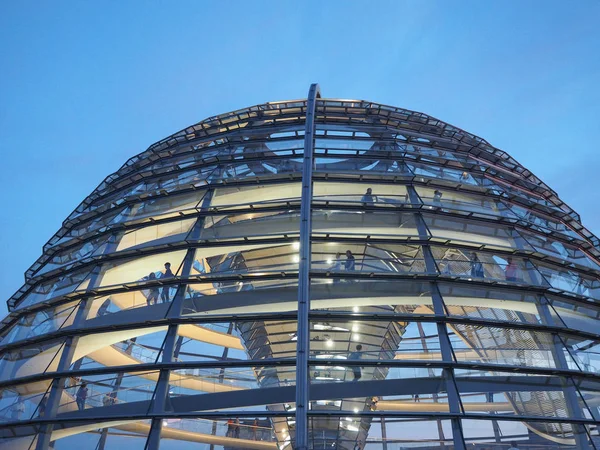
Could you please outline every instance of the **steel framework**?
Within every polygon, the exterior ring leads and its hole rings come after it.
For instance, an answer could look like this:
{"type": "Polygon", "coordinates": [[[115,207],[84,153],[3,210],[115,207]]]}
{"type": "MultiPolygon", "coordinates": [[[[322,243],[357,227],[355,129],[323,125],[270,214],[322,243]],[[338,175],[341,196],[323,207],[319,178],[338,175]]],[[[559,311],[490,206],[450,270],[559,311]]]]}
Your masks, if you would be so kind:
{"type": "Polygon", "coordinates": [[[102,182],[67,219],[26,274],[26,284],[8,301],[10,311],[0,330],[0,449],[124,448],[157,449],[406,449],[597,449],[600,444],[600,331],[600,253],[598,239],[581,225],[579,217],[557,194],[510,156],[476,136],[421,113],[358,100],[323,99],[315,83],[305,100],[268,103],[209,118],[152,145],[102,182]]]}

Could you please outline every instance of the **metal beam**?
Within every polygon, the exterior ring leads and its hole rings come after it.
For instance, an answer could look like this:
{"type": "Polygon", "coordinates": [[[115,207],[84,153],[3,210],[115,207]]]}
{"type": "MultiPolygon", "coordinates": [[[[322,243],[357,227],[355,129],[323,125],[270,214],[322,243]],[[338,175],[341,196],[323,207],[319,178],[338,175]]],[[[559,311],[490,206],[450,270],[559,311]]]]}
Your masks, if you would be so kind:
{"type": "Polygon", "coordinates": [[[308,438],[308,422],[307,413],[309,409],[309,369],[308,365],[309,345],[310,277],[309,277],[311,262],[311,206],[313,186],[312,182],[314,143],[315,139],[315,122],[316,102],[320,95],[320,89],[318,84],[311,84],[307,99],[305,131],[301,205],[300,240],[300,257],[298,286],[297,355],[296,380],[296,428],[295,432],[296,442],[295,448],[299,450],[307,450],[309,445],[308,438]]]}

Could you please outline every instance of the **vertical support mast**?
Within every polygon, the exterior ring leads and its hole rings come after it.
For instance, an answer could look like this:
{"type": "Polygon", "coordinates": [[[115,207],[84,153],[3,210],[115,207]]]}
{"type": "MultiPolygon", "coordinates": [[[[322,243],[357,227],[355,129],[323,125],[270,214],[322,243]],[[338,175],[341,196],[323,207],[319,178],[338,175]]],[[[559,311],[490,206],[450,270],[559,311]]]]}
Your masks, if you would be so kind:
{"type": "Polygon", "coordinates": [[[309,274],[311,262],[311,220],[312,182],[315,124],[316,99],[320,97],[320,89],[318,84],[311,84],[308,94],[306,112],[301,204],[300,241],[300,257],[298,281],[297,357],[296,378],[296,427],[295,432],[296,444],[295,448],[299,450],[308,450],[308,420],[307,416],[309,407],[309,370],[308,365],[309,343],[310,279],[309,274]]]}

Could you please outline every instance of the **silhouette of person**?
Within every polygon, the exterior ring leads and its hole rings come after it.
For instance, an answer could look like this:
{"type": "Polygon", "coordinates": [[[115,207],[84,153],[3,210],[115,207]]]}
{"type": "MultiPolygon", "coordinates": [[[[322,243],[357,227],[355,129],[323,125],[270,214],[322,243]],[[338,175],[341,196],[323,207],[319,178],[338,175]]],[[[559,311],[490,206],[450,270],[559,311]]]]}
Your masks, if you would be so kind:
{"type": "Polygon", "coordinates": [[[354,271],[355,269],[355,258],[351,251],[347,249],[346,253],[345,270],[348,271],[354,271]]]}
{"type": "MultiPolygon", "coordinates": [[[[162,273],[161,279],[166,279],[173,278],[174,276],[173,272],[171,270],[171,265],[168,261],[164,264],[165,270],[163,274],[162,273]]],[[[161,298],[162,302],[170,302],[169,293],[170,288],[168,286],[164,286],[161,293],[161,298]]]]}
{"type": "MultiPolygon", "coordinates": [[[[353,352],[348,356],[348,360],[360,360],[362,356],[361,349],[362,351],[362,346],[363,345],[360,344],[356,345],[356,350],[353,352]]],[[[353,381],[359,381],[362,376],[362,368],[358,366],[353,366],[352,369],[354,377],[353,381]]]]}
{"type": "MultiPolygon", "coordinates": [[[[147,302],[148,306],[158,303],[159,295],[159,288],[155,286],[154,286],[149,289],[149,292],[147,298],[147,302]]],[[[154,272],[151,272],[148,277],[148,281],[152,281],[157,279],[157,278],[154,272]]]]}

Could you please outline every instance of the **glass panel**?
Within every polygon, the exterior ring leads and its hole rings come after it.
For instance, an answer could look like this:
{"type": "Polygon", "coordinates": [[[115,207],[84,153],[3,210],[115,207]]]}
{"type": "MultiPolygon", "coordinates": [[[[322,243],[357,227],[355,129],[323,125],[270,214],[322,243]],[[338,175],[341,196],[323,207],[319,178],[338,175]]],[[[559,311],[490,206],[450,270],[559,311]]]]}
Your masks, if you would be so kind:
{"type": "Polygon", "coordinates": [[[74,292],[81,291],[85,291],[89,285],[91,269],[87,268],[79,271],[61,275],[59,279],[55,279],[36,286],[31,292],[27,294],[19,304],[17,309],[19,309],[49,300],[74,292]]]}
{"type": "Polygon", "coordinates": [[[600,265],[585,253],[576,248],[563,243],[549,236],[545,236],[523,232],[523,235],[527,240],[537,251],[556,258],[560,263],[567,264],[572,263],[597,270],[600,270],[600,265]]]}
{"type": "Polygon", "coordinates": [[[537,262],[536,264],[538,269],[553,288],[563,291],[569,292],[577,295],[589,297],[596,299],[600,299],[600,281],[596,278],[563,267],[550,265],[545,263],[537,262]]]}
{"type": "Polygon", "coordinates": [[[127,365],[152,364],[160,360],[163,343],[166,335],[167,326],[141,328],[87,335],[79,337],[75,344],[75,348],[70,369],[74,370],[100,368],[127,365]]]}
{"type": "Polygon", "coordinates": [[[127,221],[135,222],[150,217],[154,219],[162,219],[188,213],[195,213],[200,208],[203,199],[207,191],[194,191],[194,192],[177,195],[171,195],[164,197],[145,199],[145,201],[135,204],[131,209],[131,213],[127,216],[127,221]]]}
{"type": "Polygon", "coordinates": [[[279,311],[292,311],[297,309],[297,278],[286,278],[265,280],[257,279],[246,279],[238,281],[229,280],[220,282],[191,284],[187,286],[183,308],[183,315],[195,314],[202,315],[210,314],[257,313],[279,311]],[[262,291],[267,289],[274,290],[272,294],[265,292],[258,292],[254,294],[250,291],[262,291]]]}
{"type": "Polygon", "coordinates": [[[555,318],[555,325],[560,326],[565,326],[569,328],[596,334],[598,330],[597,324],[600,319],[600,309],[592,304],[584,304],[581,302],[547,295],[546,297],[551,301],[551,312],[555,318]]]}
{"type": "Polygon", "coordinates": [[[283,271],[298,271],[299,255],[299,242],[290,244],[260,245],[246,245],[203,247],[197,249],[194,258],[192,275],[203,274],[209,274],[213,275],[263,273],[270,272],[279,273],[283,271]]]}
{"type": "Polygon", "coordinates": [[[4,430],[0,430],[0,450],[35,450],[35,446],[37,434],[39,431],[39,426],[27,424],[27,425],[8,428],[4,430]]]}
{"type": "Polygon", "coordinates": [[[325,210],[313,209],[312,218],[312,224],[313,236],[352,237],[364,238],[368,236],[375,237],[415,237],[419,235],[414,214],[403,212],[382,212],[378,211],[356,212],[337,210],[325,210]]]}
{"type": "Polygon", "coordinates": [[[404,329],[400,342],[395,355],[395,359],[406,361],[415,360],[440,361],[443,359],[441,350],[437,324],[426,322],[405,322],[404,329]]]}
{"type": "Polygon", "coordinates": [[[45,274],[56,269],[61,268],[67,270],[74,266],[76,262],[98,255],[104,254],[108,246],[116,241],[116,236],[107,234],[101,236],[54,254],[50,260],[46,262],[36,274],[40,275],[45,274]]]}
{"type": "Polygon", "coordinates": [[[555,354],[556,350],[552,334],[530,330],[489,327],[478,325],[450,324],[448,328],[455,356],[458,362],[469,362],[506,365],[517,367],[557,368],[561,366],[555,354]]]}
{"type": "Polygon", "coordinates": [[[169,407],[176,413],[198,410],[215,411],[231,410],[261,413],[266,408],[272,411],[282,410],[281,405],[286,398],[293,399],[293,387],[295,383],[296,366],[279,366],[275,367],[261,366],[214,368],[204,368],[172,370],[169,379],[169,396],[168,401],[169,407]],[[270,396],[266,400],[260,390],[275,387],[286,387],[278,396],[272,396],[273,391],[266,391],[270,396]],[[237,402],[232,404],[232,393],[236,394],[237,402]]]}
{"type": "Polygon", "coordinates": [[[222,241],[234,238],[258,236],[263,237],[269,237],[286,235],[299,233],[300,221],[300,214],[299,210],[293,211],[282,211],[254,212],[243,214],[234,214],[213,216],[209,216],[205,218],[199,239],[206,240],[222,241]]]}
{"type": "Polygon", "coordinates": [[[359,183],[315,182],[313,189],[313,204],[353,205],[357,205],[385,207],[401,206],[409,203],[408,193],[405,185],[368,185],[364,183],[359,183]]]}
{"type": "Polygon", "coordinates": [[[484,217],[497,216],[516,219],[517,217],[505,204],[491,197],[478,196],[459,191],[436,189],[427,187],[415,186],[417,192],[428,209],[440,208],[444,211],[461,214],[464,213],[474,214],[475,217],[479,216],[484,217]]]}
{"type": "Polygon", "coordinates": [[[449,218],[427,214],[423,214],[424,220],[434,238],[441,238],[461,243],[466,243],[475,244],[486,248],[513,249],[532,249],[520,235],[514,230],[506,226],[499,226],[488,223],[467,221],[455,218],[449,218]]]}
{"type": "Polygon", "coordinates": [[[408,323],[391,320],[385,321],[347,320],[349,321],[311,321],[310,338],[310,357],[318,359],[333,361],[350,359],[391,360],[397,358],[397,352],[401,346],[409,352],[411,346],[408,341],[403,346],[408,323]]]}
{"type": "Polygon", "coordinates": [[[494,183],[480,174],[463,171],[459,169],[453,169],[445,167],[429,165],[417,163],[411,163],[409,166],[415,174],[415,179],[422,182],[426,182],[429,179],[434,179],[446,181],[448,185],[454,185],[458,183],[475,187],[494,188],[499,187],[494,183]]]}
{"type": "Polygon", "coordinates": [[[345,283],[335,283],[330,279],[311,278],[311,310],[342,311],[364,314],[392,314],[396,313],[411,314],[433,314],[430,286],[429,282],[420,282],[413,280],[400,281],[363,279],[345,283]]]}
{"type": "Polygon", "coordinates": [[[262,387],[274,387],[279,385],[279,377],[293,380],[295,376],[295,367],[238,367],[234,368],[211,368],[183,369],[171,371],[169,382],[169,391],[171,398],[210,393],[230,392],[251,389],[258,389],[262,387]]]}
{"type": "Polygon", "coordinates": [[[432,246],[431,249],[441,273],[445,275],[469,279],[484,279],[498,282],[521,283],[531,285],[548,287],[549,285],[530,261],[523,258],[516,257],[458,248],[432,246]]]}
{"type": "MultiPolygon", "coordinates": [[[[489,418],[485,420],[472,420],[462,419],[463,432],[467,448],[478,450],[514,449],[519,450],[578,450],[582,447],[577,446],[573,437],[573,425],[568,423],[537,422],[503,421],[501,413],[492,413],[499,414],[497,419],[489,418]]],[[[582,435],[583,440],[587,442],[587,437],[582,435]]]]}
{"type": "Polygon", "coordinates": [[[35,313],[22,316],[18,321],[2,339],[0,343],[5,344],[35,337],[54,332],[64,327],[70,326],[73,322],[79,301],[75,302],[71,302],[42,310],[35,313]]]}
{"type": "Polygon", "coordinates": [[[56,370],[62,353],[64,340],[51,340],[28,346],[23,346],[13,350],[9,350],[3,353],[0,357],[0,380],[6,380],[15,379],[47,372],[52,372],[56,370]]]}
{"type": "Polygon", "coordinates": [[[275,175],[281,173],[291,173],[297,170],[297,164],[284,164],[285,160],[278,158],[269,158],[260,160],[233,162],[229,164],[224,164],[216,167],[215,171],[210,174],[206,180],[210,184],[221,183],[226,180],[236,181],[241,180],[259,177],[266,177],[275,175]]]}
{"type": "Polygon", "coordinates": [[[596,382],[598,381],[574,378],[572,384],[576,387],[577,393],[578,404],[583,412],[586,419],[592,419],[600,422],[600,403],[598,400],[600,397],[600,383],[596,382]]]}
{"type": "Polygon", "coordinates": [[[330,448],[349,449],[380,450],[387,448],[388,450],[420,448],[426,449],[453,448],[452,433],[452,427],[449,420],[433,420],[425,418],[414,418],[410,419],[393,417],[373,418],[350,415],[312,418],[309,419],[309,438],[313,449],[326,449],[330,448]]]}
{"type": "MultiPolygon", "coordinates": [[[[98,287],[120,285],[131,282],[141,282],[150,281],[154,279],[168,279],[179,275],[179,271],[187,250],[175,251],[177,252],[163,253],[134,259],[118,261],[104,264],[101,268],[99,278],[98,287]]],[[[161,297],[170,298],[163,287],[161,297]]]]}
{"type": "MultiPolygon", "coordinates": [[[[435,161],[442,160],[467,162],[472,164],[478,162],[467,155],[467,154],[438,149],[430,148],[418,145],[409,145],[401,144],[399,146],[402,151],[407,151],[406,156],[416,160],[435,161]]],[[[450,167],[462,168],[461,164],[452,163],[450,167]]]]}
{"type": "Polygon", "coordinates": [[[99,216],[94,215],[92,219],[86,221],[74,227],[63,236],[61,237],[56,236],[51,239],[48,244],[44,246],[44,251],[46,251],[50,248],[59,244],[67,242],[74,238],[83,236],[94,231],[99,230],[110,225],[122,222],[128,217],[130,211],[129,207],[120,207],[111,210],[99,216]]]}
{"type": "Polygon", "coordinates": [[[257,319],[252,321],[241,321],[221,323],[205,323],[183,324],[179,325],[179,336],[175,348],[175,359],[180,362],[211,361],[237,361],[287,358],[293,361],[296,357],[296,331],[297,321],[266,321],[257,319]]]}
{"type": "Polygon", "coordinates": [[[191,187],[198,187],[206,185],[207,177],[211,177],[217,166],[211,166],[192,169],[191,170],[165,176],[158,179],[152,178],[145,181],[134,183],[105,197],[95,200],[93,205],[86,209],[85,212],[93,211],[100,205],[106,205],[111,202],[120,203],[133,199],[143,193],[147,194],[156,192],[165,193],[175,192],[179,190],[191,187]]]}
{"type": "MultiPolygon", "coordinates": [[[[156,316],[163,317],[167,312],[167,305],[172,300],[177,289],[178,285],[160,288],[156,287],[151,287],[144,289],[96,297],[88,299],[88,309],[86,321],[91,321],[94,319],[137,308],[153,306],[156,316]],[[169,295],[163,298],[162,293],[166,288],[169,295]]],[[[106,322],[102,320],[98,320],[93,322],[86,322],[85,327],[91,327],[97,324],[101,325],[106,322]]],[[[123,321],[130,321],[135,320],[131,316],[127,316],[123,321]]],[[[113,325],[115,319],[111,319],[113,325]]]]}
{"type": "Polygon", "coordinates": [[[20,420],[27,420],[44,416],[48,397],[48,393],[51,383],[50,379],[33,383],[15,385],[0,389],[0,422],[10,422],[20,420]]]}
{"type": "MultiPolygon", "coordinates": [[[[438,394],[446,391],[445,381],[442,377],[442,369],[423,367],[412,367],[408,366],[392,367],[382,364],[363,366],[357,365],[364,355],[364,360],[368,360],[368,352],[359,344],[347,350],[345,355],[322,354],[323,364],[314,364],[310,366],[310,382],[314,385],[333,383],[397,380],[410,381],[414,384],[399,384],[393,398],[410,399],[415,400],[414,394],[419,393],[430,399],[430,394],[438,394]],[[424,382],[423,386],[418,385],[420,381],[424,382]]],[[[376,392],[379,387],[375,387],[368,392],[376,392]]],[[[324,390],[319,390],[319,395],[323,395],[324,390]]],[[[383,398],[392,398],[389,393],[383,398]]],[[[419,401],[419,396],[415,399],[419,401]]]]}
{"type": "Polygon", "coordinates": [[[153,246],[164,245],[171,242],[183,241],[197,220],[196,218],[192,218],[183,221],[171,222],[155,225],[151,225],[146,227],[130,231],[121,236],[114,253],[128,249],[137,249],[153,245],[153,246]]]}
{"type": "Polygon", "coordinates": [[[273,184],[254,186],[249,187],[245,186],[241,187],[220,187],[215,190],[210,205],[211,208],[228,209],[238,206],[245,207],[249,204],[256,206],[272,206],[280,204],[284,204],[288,201],[299,200],[301,195],[301,183],[287,183],[285,184],[273,184]]]}
{"type": "Polygon", "coordinates": [[[147,438],[151,425],[151,420],[123,420],[119,421],[106,421],[101,424],[107,428],[98,429],[99,424],[90,423],[78,425],[64,429],[58,427],[52,434],[52,448],[56,450],[70,450],[75,448],[88,449],[98,449],[103,448],[107,450],[125,449],[132,450],[144,450],[147,438]]]}
{"type": "Polygon", "coordinates": [[[567,359],[568,367],[573,370],[578,370],[595,373],[600,373],[600,340],[596,339],[587,339],[575,336],[565,334],[561,334],[561,343],[565,348],[565,352],[568,352],[567,359]]]}
{"type": "Polygon", "coordinates": [[[453,316],[483,319],[493,321],[540,324],[542,323],[537,306],[538,301],[535,295],[525,291],[493,289],[481,286],[439,283],[439,288],[443,298],[448,315],[453,316]]]}
{"type": "Polygon", "coordinates": [[[557,232],[566,235],[568,239],[583,239],[578,234],[565,224],[549,217],[543,216],[538,212],[535,212],[525,208],[515,205],[510,205],[512,210],[524,221],[526,225],[534,228],[535,230],[540,231],[545,234],[557,232]]]}
{"type": "MultiPolygon", "coordinates": [[[[429,271],[426,266],[421,246],[417,245],[368,244],[347,244],[331,242],[324,243],[320,242],[314,242],[311,247],[312,253],[312,270],[317,270],[325,272],[357,272],[362,274],[377,273],[385,273],[405,275],[410,274],[435,274],[437,271],[429,271]]],[[[336,277],[334,283],[343,281],[336,277]]]]}
{"type": "MultiPolygon", "coordinates": [[[[328,154],[366,154],[365,150],[376,148],[381,146],[383,144],[377,143],[375,139],[350,139],[317,137],[315,140],[315,148],[320,150],[318,152],[324,154],[326,149],[328,154]]],[[[339,135],[340,131],[330,131],[327,136],[350,136],[352,132],[343,131],[339,135]]],[[[316,127],[320,130],[325,128],[321,123],[316,127]]],[[[320,131],[317,131],[317,135],[321,135],[320,131]]]]}
{"type": "MultiPolygon", "coordinates": [[[[367,174],[371,175],[376,174],[387,174],[409,178],[413,175],[409,166],[401,158],[395,159],[391,159],[379,158],[375,156],[349,159],[338,157],[339,158],[332,157],[316,156],[321,153],[317,147],[315,150],[315,172],[340,173],[347,173],[355,175],[357,173],[367,174]]],[[[335,151],[328,150],[327,155],[335,154],[335,151]]],[[[346,151],[342,150],[336,152],[339,154],[349,153],[346,151]]],[[[357,153],[353,151],[350,153],[357,153]]]]}
{"type": "Polygon", "coordinates": [[[73,376],[66,380],[60,399],[58,411],[58,418],[63,414],[73,417],[72,413],[89,409],[98,409],[95,415],[111,415],[110,409],[116,405],[133,402],[144,402],[148,405],[153,396],[159,371],[149,371],[134,373],[121,372],[116,374],[86,375],[82,377],[73,376]]]}
{"type": "MultiPolygon", "coordinates": [[[[236,418],[232,416],[230,419],[214,420],[198,418],[165,419],[162,425],[160,450],[196,450],[209,448],[209,443],[204,446],[194,441],[200,441],[208,438],[215,441],[215,449],[230,448],[253,448],[245,446],[256,443],[247,441],[258,441],[262,443],[276,442],[275,436],[273,432],[273,427],[269,418],[236,418]]],[[[274,444],[273,449],[278,448],[274,444]]]]}

